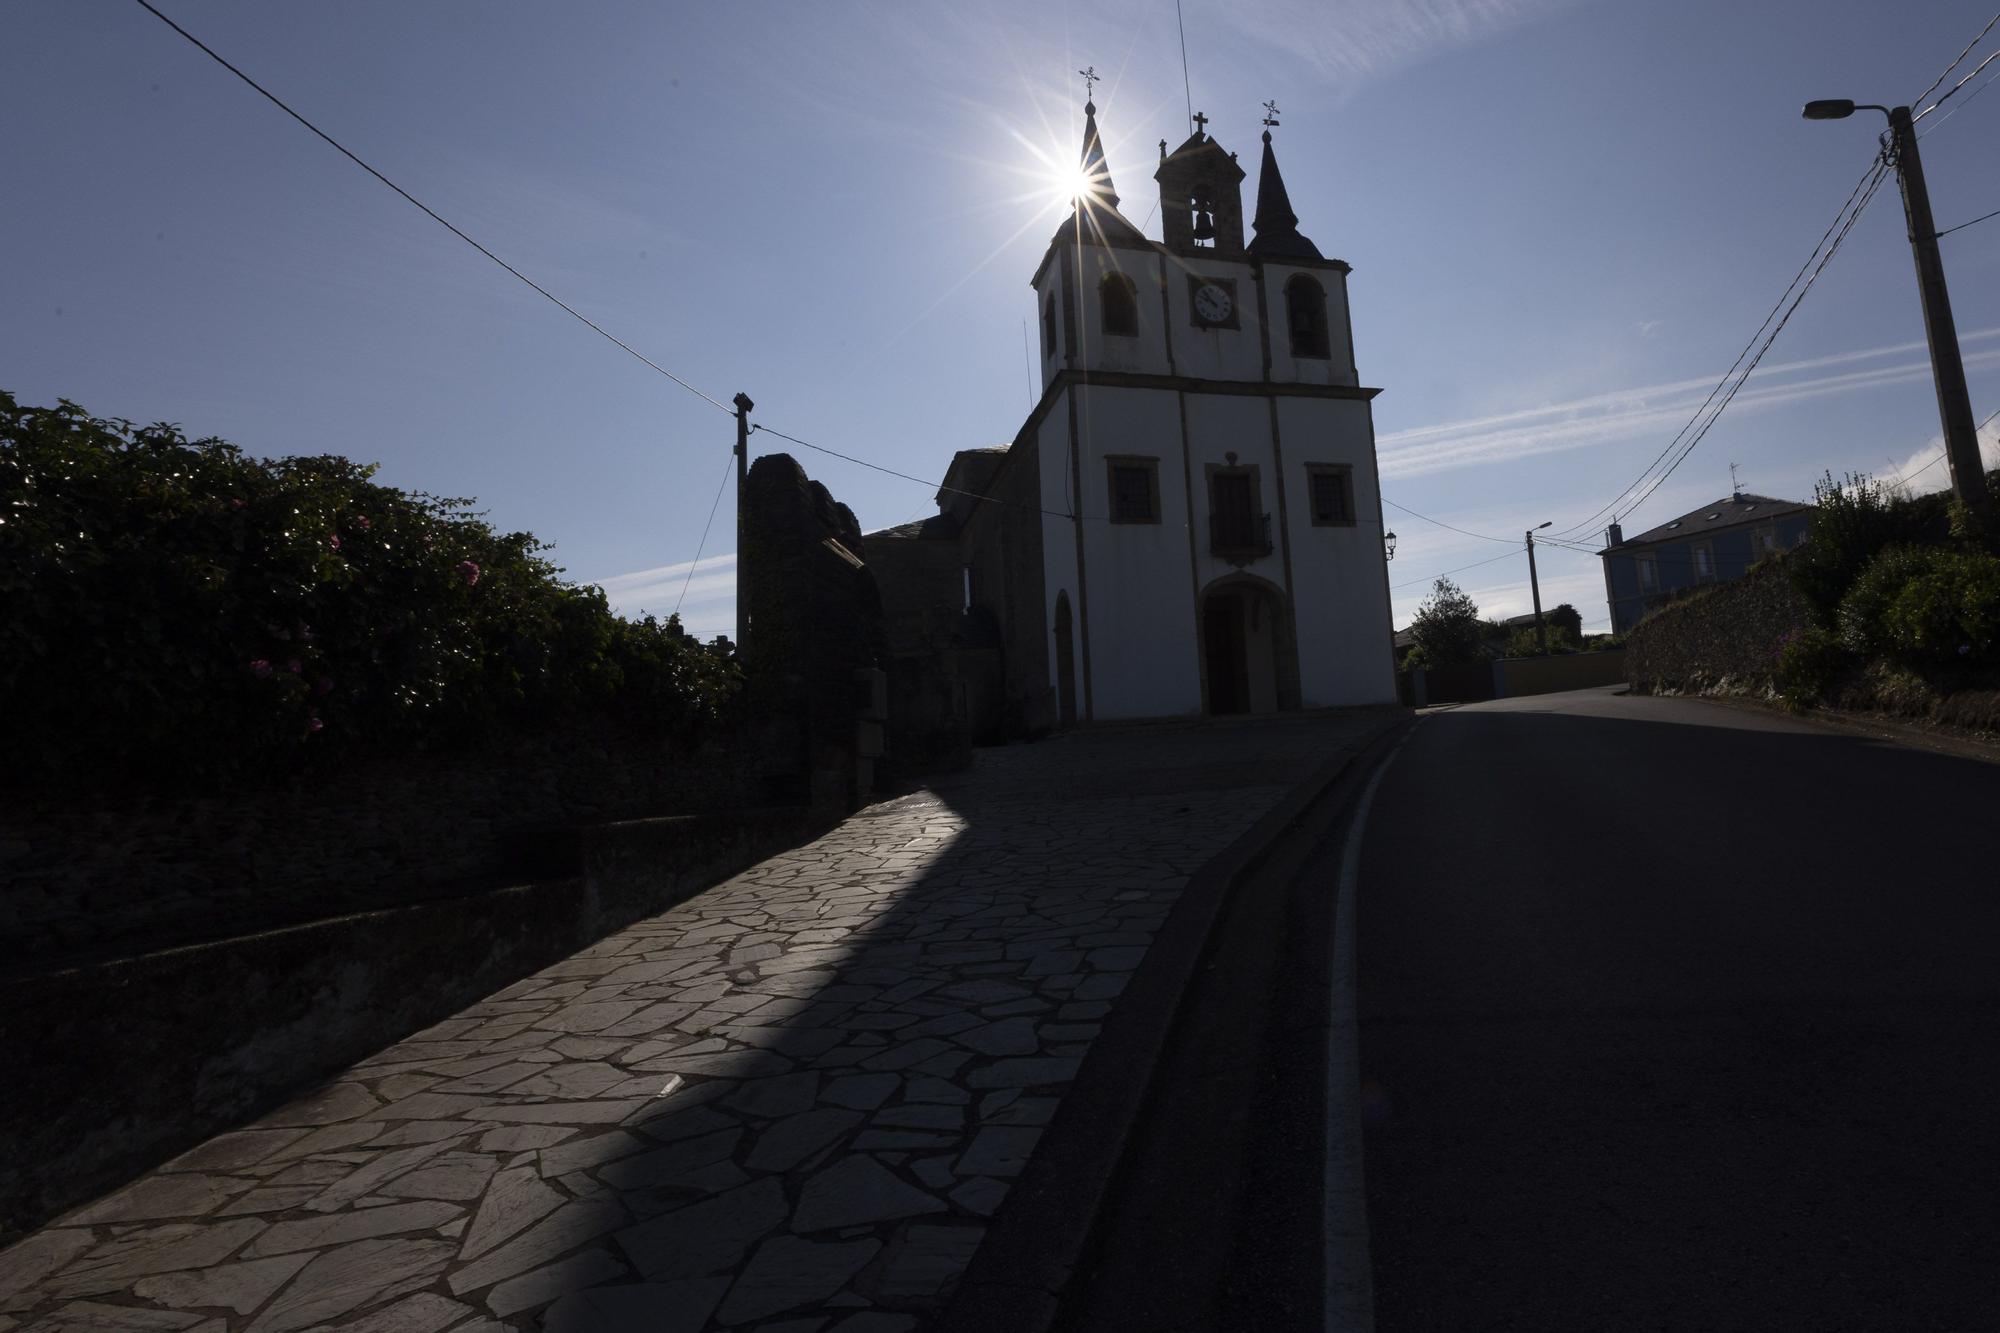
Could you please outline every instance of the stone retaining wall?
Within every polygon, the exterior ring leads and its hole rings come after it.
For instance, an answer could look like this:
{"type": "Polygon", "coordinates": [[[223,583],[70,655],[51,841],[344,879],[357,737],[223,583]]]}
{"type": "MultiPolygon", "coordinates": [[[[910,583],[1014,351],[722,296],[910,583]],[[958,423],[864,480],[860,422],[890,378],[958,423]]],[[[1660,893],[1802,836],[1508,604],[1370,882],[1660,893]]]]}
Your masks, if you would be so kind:
{"type": "Polygon", "coordinates": [[[817,832],[800,810],[781,809],[726,815],[649,819],[592,827],[581,834],[583,875],[386,909],[128,958],[0,980],[0,1042],[14,1071],[0,1106],[0,1241],[268,1109],[317,1080],[645,917],[659,912],[817,832]]]}
{"type": "Polygon", "coordinates": [[[1772,559],[1755,568],[1743,578],[1673,603],[1650,615],[1629,633],[1626,640],[1626,678],[1641,692],[1721,692],[1764,693],[1771,689],[1783,639],[1813,623],[1811,610],[1792,583],[1781,559],[1772,559]]]}

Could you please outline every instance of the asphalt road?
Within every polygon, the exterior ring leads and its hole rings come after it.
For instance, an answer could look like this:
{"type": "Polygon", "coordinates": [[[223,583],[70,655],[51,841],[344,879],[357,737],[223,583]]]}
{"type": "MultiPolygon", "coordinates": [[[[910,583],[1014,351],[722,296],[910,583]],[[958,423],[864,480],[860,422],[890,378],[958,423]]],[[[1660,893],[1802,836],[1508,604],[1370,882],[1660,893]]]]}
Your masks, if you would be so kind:
{"type": "Polygon", "coordinates": [[[1359,877],[1358,992],[1367,1196],[1378,1330],[2000,1329],[2000,766],[1883,744],[1766,714],[1709,703],[1584,692],[1463,707],[1426,716],[1388,769],[1365,828],[1359,877]]]}

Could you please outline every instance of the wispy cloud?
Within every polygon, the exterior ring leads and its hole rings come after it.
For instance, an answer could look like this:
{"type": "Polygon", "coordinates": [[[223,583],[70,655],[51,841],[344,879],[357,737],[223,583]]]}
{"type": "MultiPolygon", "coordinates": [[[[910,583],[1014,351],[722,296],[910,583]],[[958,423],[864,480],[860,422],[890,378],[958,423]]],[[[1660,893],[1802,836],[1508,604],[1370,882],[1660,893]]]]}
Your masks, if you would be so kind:
{"type": "MultiPolygon", "coordinates": [[[[1628,389],[1474,419],[1391,432],[1377,438],[1384,478],[1402,478],[1571,450],[1652,433],[1669,439],[1696,411],[1720,377],[1708,376],[1628,389]]],[[[1762,367],[1730,404],[1732,413],[1776,406],[1909,382],[1930,376],[1928,359],[1814,375],[1808,373],[1921,351],[1925,344],[1913,342],[1762,367]]],[[[1968,370],[2000,366],[2000,347],[1966,355],[1968,370]]],[[[1965,346],[2000,338],[2000,326],[1961,335],[1965,346]]]]}
{"type": "MultiPolygon", "coordinates": [[[[1880,481],[1906,489],[1911,494],[1921,494],[1950,488],[1951,481],[1949,467],[1944,461],[1943,436],[1937,434],[1924,446],[1899,462],[1892,458],[1888,460],[1890,470],[1880,475],[1880,481]]],[[[1990,471],[2000,467],[2000,415],[1982,424],[1977,433],[1984,468],[1990,471]]]]}
{"type": "Polygon", "coordinates": [[[603,590],[614,611],[629,618],[648,613],[664,618],[679,605],[684,626],[704,638],[715,632],[727,632],[734,617],[736,574],[736,554],[729,553],[592,580],[603,590]]]}
{"type": "Polygon", "coordinates": [[[1222,6],[1219,13],[1250,37],[1299,56],[1328,77],[1353,79],[1381,74],[1443,50],[1466,46],[1570,6],[1571,0],[1353,0],[1335,7],[1318,0],[1264,0],[1256,4],[1222,6]]]}

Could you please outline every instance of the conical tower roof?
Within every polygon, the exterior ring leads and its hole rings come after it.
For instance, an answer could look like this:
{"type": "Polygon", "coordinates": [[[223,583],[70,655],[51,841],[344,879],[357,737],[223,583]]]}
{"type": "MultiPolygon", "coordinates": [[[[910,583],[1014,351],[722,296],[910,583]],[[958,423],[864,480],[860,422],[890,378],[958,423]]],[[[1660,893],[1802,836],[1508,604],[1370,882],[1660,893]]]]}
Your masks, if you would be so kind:
{"type": "Polygon", "coordinates": [[[1092,198],[1116,211],[1120,202],[1111,178],[1095,118],[1096,109],[1093,101],[1087,101],[1083,145],[1080,162],[1081,173],[1092,198]]]}
{"type": "Polygon", "coordinates": [[[1293,210],[1274,153],[1271,134],[1267,128],[1263,135],[1263,151],[1255,216],[1253,222],[1254,238],[1246,249],[1251,254],[1264,257],[1322,260],[1323,256],[1314,244],[1297,230],[1298,220],[1293,210]]]}

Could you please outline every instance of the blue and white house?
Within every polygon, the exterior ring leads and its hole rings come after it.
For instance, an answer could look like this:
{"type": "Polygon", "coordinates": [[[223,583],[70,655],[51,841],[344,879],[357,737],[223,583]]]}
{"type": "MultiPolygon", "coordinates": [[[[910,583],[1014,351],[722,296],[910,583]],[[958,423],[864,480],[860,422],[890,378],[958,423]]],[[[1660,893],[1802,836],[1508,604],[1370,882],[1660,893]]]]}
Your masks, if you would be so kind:
{"type": "Polygon", "coordinates": [[[1626,541],[1616,523],[1607,528],[1605,549],[1601,553],[1613,633],[1630,631],[1650,610],[1693,588],[1740,579],[1751,565],[1775,552],[1796,546],[1805,539],[1811,504],[1740,492],[1687,513],[1626,541]]]}

